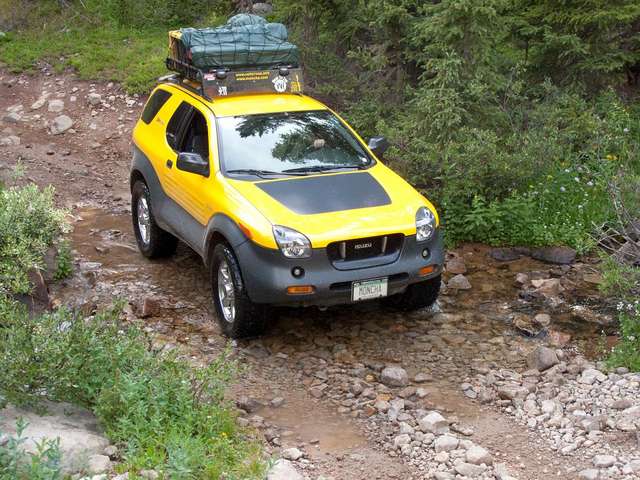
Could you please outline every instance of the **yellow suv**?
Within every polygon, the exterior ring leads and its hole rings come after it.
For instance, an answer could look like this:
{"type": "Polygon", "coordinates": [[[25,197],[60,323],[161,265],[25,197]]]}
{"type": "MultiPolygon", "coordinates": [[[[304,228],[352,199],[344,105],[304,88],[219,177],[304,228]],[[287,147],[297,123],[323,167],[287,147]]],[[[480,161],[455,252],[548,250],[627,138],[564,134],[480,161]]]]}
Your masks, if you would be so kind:
{"type": "Polygon", "coordinates": [[[179,238],[202,257],[209,273],[215,308],[223,333],[234,338],[261,334],[267,324],[270,305],[315,306],[323,307],[387,297],[386,302],[406,310],[430,306],[437,298],[444,254],[438,216],[431,203],[379,160],[387,144],[383,137],[373,137],[367,145],[340,116],[315,99],[296,93],[243,93],[211,99],[183,82],[170,79],[160,83],[152,93],[133,132],[134,151],[130,177],[133,225],[139,249],[145,257],[154,258],[173,254],[179,238]]]}

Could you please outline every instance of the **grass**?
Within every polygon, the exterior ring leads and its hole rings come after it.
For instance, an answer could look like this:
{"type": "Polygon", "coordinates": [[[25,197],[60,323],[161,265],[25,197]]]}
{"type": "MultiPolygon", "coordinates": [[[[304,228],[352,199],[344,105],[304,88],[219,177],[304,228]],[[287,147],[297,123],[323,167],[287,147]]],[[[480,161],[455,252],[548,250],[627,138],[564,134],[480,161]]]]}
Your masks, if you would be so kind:
{"type": "Polygon", "coordinates": [[[67,29],[45,25],[44,31],[26,30],[10,36],[8,41],[0,43],[0,60],[13,72],[35,72],[38,62],[47,61],[59,72],[72,67],[79,77],[84,79],[114,81],[121,83],[129,93],[145,92],[150,88],[158,77],[165,73],[164,60],[166,56],[166,30],[161,29],[138,30],[124,27],[98,28],[83,24],[67,29]]]}

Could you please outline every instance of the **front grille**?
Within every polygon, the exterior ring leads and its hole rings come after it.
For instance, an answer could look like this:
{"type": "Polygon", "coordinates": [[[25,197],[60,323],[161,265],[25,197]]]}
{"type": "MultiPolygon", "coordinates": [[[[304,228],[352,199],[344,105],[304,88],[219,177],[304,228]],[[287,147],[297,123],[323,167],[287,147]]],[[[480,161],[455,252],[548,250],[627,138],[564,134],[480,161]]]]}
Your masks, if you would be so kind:
{"type": "Polygon", "coordinates": [[[329,244],[327,248],[328,257],[333,261],[341,261],[345,262],[379,257],[393,254],[397,252],[401,249],[404,235],[400,234],[387,235],[342,241],[329,244]]]}

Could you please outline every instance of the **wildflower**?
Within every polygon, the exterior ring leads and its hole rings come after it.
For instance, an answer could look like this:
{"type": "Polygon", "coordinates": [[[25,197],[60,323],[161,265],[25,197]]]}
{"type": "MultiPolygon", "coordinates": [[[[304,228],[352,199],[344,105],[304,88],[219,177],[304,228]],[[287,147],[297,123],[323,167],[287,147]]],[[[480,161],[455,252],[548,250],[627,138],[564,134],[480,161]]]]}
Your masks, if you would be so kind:
{"type": "Polygon", "coordinates": [[[565,192],[566,190],[567,189],[563,186],[561,186],[560,189],[561,192],[565,192]]]}
{"type": "Polygon", "coordinates": [[[574,180],[579,183],[580,181],[579,177],[574,177],[574,180]]]}
{"type": "Polygon", "coordinates": [[[626,126],[623,130],[624,133],[628,133],[629,132],[629,128],[627,127],[626,126]]]}
{"type": "Polygon", "coordinates": [[[590,188],[591,187],[594,185],[593,181],[588,181],[587,184],[590,188]]]}

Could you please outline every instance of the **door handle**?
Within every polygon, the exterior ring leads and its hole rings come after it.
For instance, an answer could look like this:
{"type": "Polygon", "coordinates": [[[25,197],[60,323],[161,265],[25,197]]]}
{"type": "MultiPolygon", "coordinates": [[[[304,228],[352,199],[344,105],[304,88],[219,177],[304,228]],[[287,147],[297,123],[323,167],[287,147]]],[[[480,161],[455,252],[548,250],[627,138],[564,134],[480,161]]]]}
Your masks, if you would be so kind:
{"type": "Polygon", "coordinates": [[[171,169],[173,165],[173,161],[170,159],[169,158],[166,162],[166,167],[170,169],[171,169]]]}

